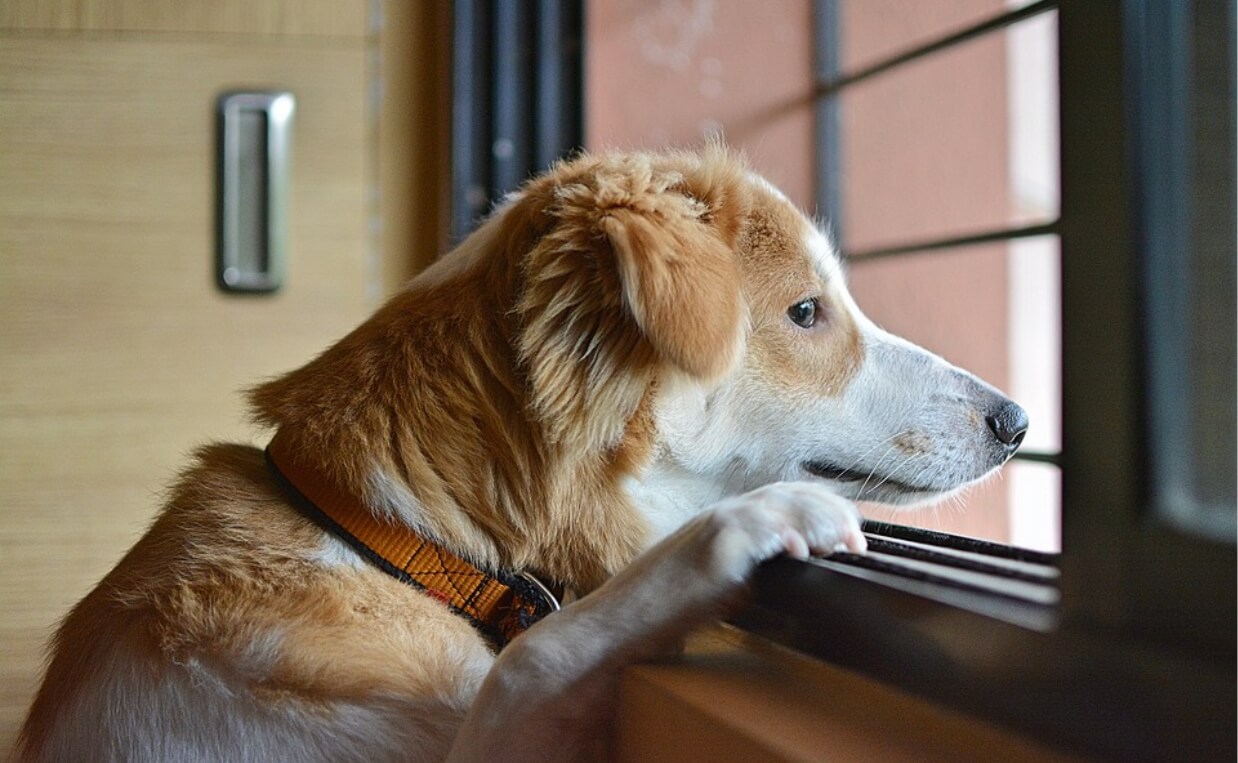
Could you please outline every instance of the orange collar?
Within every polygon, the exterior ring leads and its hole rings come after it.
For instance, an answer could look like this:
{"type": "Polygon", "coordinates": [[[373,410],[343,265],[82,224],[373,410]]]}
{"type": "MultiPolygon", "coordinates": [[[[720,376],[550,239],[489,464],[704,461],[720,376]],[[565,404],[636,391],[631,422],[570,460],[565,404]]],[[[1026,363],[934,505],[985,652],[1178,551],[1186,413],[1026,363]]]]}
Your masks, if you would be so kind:
{"type": "Polygon", "coordinates": [[[405,526],[379,520],[361,501],[297,458],[287,438],[277,432],[265,451],[269,469],[299,510],[348,544],[378,568],[446,603],[454,611],[464,616],[500,649],[547,614],[559,609],[559,603],[549,589],[529,573],[508,574],[487,572],[405,526]]]}

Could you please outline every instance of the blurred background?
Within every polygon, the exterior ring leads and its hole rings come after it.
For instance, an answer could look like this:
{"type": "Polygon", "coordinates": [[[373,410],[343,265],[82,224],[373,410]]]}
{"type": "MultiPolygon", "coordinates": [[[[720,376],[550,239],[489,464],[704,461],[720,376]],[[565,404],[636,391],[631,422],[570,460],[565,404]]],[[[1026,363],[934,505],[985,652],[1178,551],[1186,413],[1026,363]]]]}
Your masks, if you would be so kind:
{"type": "Polygon", "coordinates": [[[1024,458],[958,500],[912,514],[865,507],[875,517],[1047,550],[1059,548],[1059,350],[1056,12],[1051,4],[977,0],[620,0],[497,2],[251,0],[187,3],[166,0],[0,0],[0,506],[0,747],[9,745],[36,683],[43,646],[58,618],[114,564],[155,515],[162,491],[195,446],[218,438],[260,443],[263,434],[247,425],[240,390],[298,365],[347,331],[466,232],[502,193],[570,150],[695,145],[715,133],[748,152],[754,166],[833,230],[848,261],[851,288],[872,319],[1002,387],[1029,410],[1032,422],[1024,458]],[[221,288],[217,250],[221,185],[219,94],[236,90],[294,94],[283,282],[273,293],[234,293],[221,288]],[[1028,13],[987,29],[975,25],[1026,6],[1028,13]]]}

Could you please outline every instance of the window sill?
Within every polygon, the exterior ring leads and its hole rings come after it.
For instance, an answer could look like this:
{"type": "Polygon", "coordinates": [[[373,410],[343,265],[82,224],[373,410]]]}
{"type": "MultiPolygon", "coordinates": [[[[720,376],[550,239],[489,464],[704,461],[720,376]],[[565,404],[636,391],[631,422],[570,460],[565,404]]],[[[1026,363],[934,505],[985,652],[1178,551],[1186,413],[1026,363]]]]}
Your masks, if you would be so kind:
{"type": "Polygon", "coordinates": [[[670,662],[633,667],[624,674],[619,717],[619,760],[647,762],[697,760],[801,761],[822,759],[899,761],[958,760],[1058,761],[1071,759],[1035,742],[891,688],[847,670],[823,664],[733,629],[718,627],[692,637],[682,657],[670,662]]]}
{"type": "Polygon", "coordinates": [[[1232,658],[1210,661],[1187,652],[1168,652],[1122,641],[1113,635],[1087,632],[1059,620],[1058,608],[877,570],[826,560],[797,561],[783,557],[761,567],[755,575],[753,604],[731,621],[738,627],[826,663],[857,672],[933,702],[1032,737],[1055,749],[1119,759],[1234,759],[1234,666],[1232,658]]]}

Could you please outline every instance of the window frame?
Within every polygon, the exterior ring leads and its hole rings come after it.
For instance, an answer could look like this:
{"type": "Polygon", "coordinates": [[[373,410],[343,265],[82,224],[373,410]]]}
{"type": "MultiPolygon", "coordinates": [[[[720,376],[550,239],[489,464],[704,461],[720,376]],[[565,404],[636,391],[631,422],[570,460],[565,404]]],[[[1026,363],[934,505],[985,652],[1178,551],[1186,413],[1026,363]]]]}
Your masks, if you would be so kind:
{"type": "MultiPolygon", "coordinates": [[[[1132,120],[1149,84],[1135,75],[1158,70],[1149,56],[1148,23],[1176,0],[1064,0],[1035,3],[920,49],[924,56],[1055,6],[1058,14],[1060,77],[1062,174],[1061,222],[858,253],[874,257],[1043,234],[1060,235],[1063,282],[1063,450],[1034,459],[1060,463],[1063,473],[1062,605],[1023,620],[1003,602],[954,601],[910,580],[827,563],[778,559],[757,570],[751,604],[731,622],[753,633],[1071,750],[1121,759],[1234,758],[1234,596],[1218,602],[1216,593],[1234,586],[1235,547],[1190,536],[1149,515],[1140,349],[1140,225],[1149,211],[1135,192],[1146,179],[1132,120]]],[[[485,0],[464,0],[455,4],[453,131],[453,223],[457,240],[503,191],[492,180],[534,171],[554,154],[581,144],[581,1],[540,0],[533,6],[534,24],[497,25],[485,0]],[[513,28],[524,29],[504,50],[534,49],[542,64],[517,66],[533,83],[523,89],[522,126],[494,124],[492,46],[513,28]],[[537,155],[531,168],[494,167],[493,139],[508,132],[532,136],[541,148],[513,152],[517,156],[537,155]],[[559,125],[563,137],[545,139],[559,125]]],[[[837,116],[818,99],[819,162],[827,162],[837,116]]],[[[838,189],[825,183],[819,190],[819,209],[837,213],[838,189]]],[[[837,14],[837,0],[815,0],[820,25],[837,14]]],[[[827,52],[817,66],[826,80],[839,75],[827,52]]]]}
{"type": "Polygon", "coordinates": [[[1063,557],[1066,616],[1102,630],[1125,633],[1172,648],[1202,650],[1233,658],[1235,609],[1232,595],[1225,606],[1217,606],[1217,591],[1234,589],[1234,544],[1208,540],[1173,526],[1153,510],[1145,358],[1148,269],[1160,243],[1149,234],[1154,226],[1160,231],[1181,224],[1145,193],[1147,189],[1182,189],[1174,176],[1178,169],[1155,156],[1161,149],[1153,144],[1169,126],[1148,123],[1173,117],[1163,112],[1174,47],[1158,37],[1170,34],[1161,22],[1174,14],[1173,0],[1127,0],[1120,4],[1064,3],[1071,26],[1063,35],[1062,69],[1087,69],[1085,77],[1063,77],[1063,131],[1063,210],[1071,213],[1063,228],[1063,322],[1071,325],[1063,340],[1065,421],[1104,422],[1104,427],[1074,426],[1064,433],[1064,505],[1087,508],[1063,516],[1063,532],[1075,549],[1106,548],[1108,553],[1074,553],[1063,557]],[[1092,45],[1103,51],[1110,66],[1092,66],[1092,45]],[[1095,125],[1125,125],[1124,135],[1096,129],[1095,125]],[[1102,293],[1087,284],[1109,283],[1102,293]]]}
{"type": "MultiPolygon", "coordinates": [[[[1139,192],[1169,183],[1153,142],[1163,125],[1149,125],[1148,101],[1163,93],[1173,48],[1158,41],[1176,0],[1063,0],[1031,5],[1039,12],[1056,6],[1058,20],[1061,139],[1061,219],[1052,229],[1061,239],[1063,334],[1063,552],[1060,559],[1062,602],[1045,628],[1029,628],[950,602],[913,584],[823,562],[780,559],[761,567],[755,578],[753,604],[732,621],[742,628],[1075,751],[1124,759],[1233,758],[1235,747],[1235,544],[1185,532],[1152,511],[1144,339],[1151,226],[1167,225],[1153,199],[1139,192]]],[[[827,182],[822,189],[822,210],[836,209],[838,188],[827,182]]],[[[870,254],[876,256],[933,248],[918,243],[870,254]]],[[[817,0],[823,18],[836,17],[836,0],[817,0]]],[[[970,36],[955,35],[928,47],[924,56],[970,36]]],[[[819,109],[823,131],[836,124],[837,113],[819,109]]],[[[1010,230],[972,238],[1010,238],[1010,230]]],[[[819,145],[831,151],[833,137],[819,145]]]]}

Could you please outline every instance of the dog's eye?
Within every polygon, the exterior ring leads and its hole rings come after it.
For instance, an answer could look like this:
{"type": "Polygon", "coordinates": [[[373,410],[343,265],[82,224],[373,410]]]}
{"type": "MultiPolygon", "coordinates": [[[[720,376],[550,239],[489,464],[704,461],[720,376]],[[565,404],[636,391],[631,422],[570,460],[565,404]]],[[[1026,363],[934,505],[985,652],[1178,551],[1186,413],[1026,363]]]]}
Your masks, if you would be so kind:
{"type": "Polygon", "coordinates": [[[803,328],[810,328],[814,326],[817,321],[819,306],[817,299],[811,298],[802,301],[791,306],[787,312],[789,318],[797,325],[803,328]]]}

